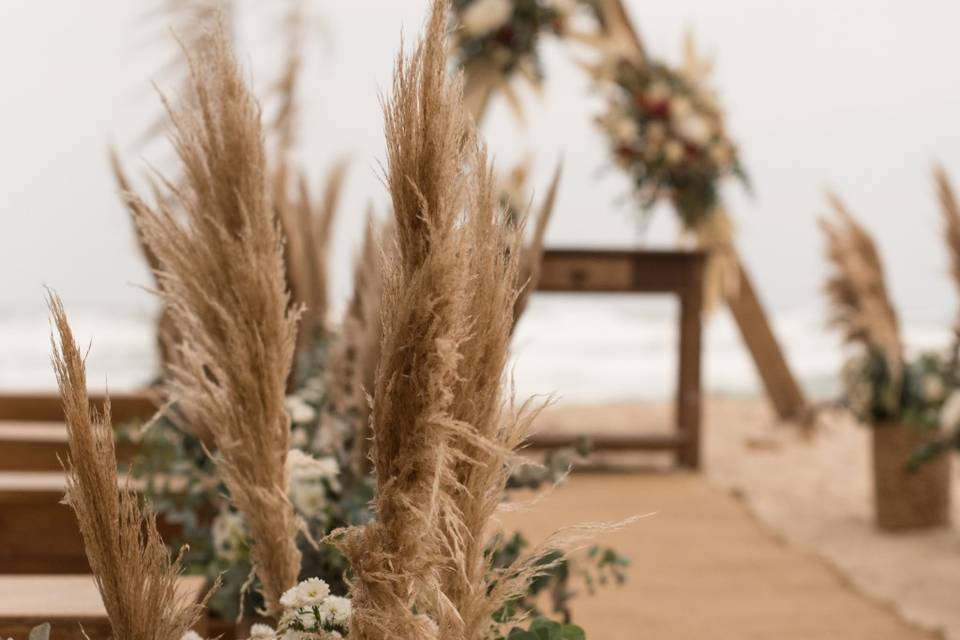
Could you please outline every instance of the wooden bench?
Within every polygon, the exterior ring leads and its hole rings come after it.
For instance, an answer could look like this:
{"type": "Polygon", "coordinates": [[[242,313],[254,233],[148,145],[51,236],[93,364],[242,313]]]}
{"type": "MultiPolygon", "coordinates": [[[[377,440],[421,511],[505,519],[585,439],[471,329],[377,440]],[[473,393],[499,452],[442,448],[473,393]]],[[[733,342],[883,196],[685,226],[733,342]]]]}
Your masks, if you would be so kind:
{"type": "MultiPolygon", "coordinates": [[[[0,638],[26,638],[30,628],[49,621],[52,627],[51,640],[82,640],[85,632],[90,638],[105,638],[110,636],[111,630],[107,616],[92,576],[74,576],[70,575],[44,576],[27,575],[21,576],[0,575],[0,638]]],[[[207,582],[203,576],[185,576],[180,579],[178,589],[180,596],[186,601],[199,602],[207,582]]],[[[206,637],[206,621],[202,619],[197,632],[206,637]]]]}
{"type": "MultiPolygon", "coordinates": [[[[86,559],[82,541],[73,512],[69,507],[61,503],[64,494],[65,478],[63,472],[0,472],[0,574],[87,574],[90,570],[86,559]]],[[[180,534],[180,528],[161,519],[157,524],[164,539],[171,540],[180,534]]]]}
{"type": "MultiPolygon", "coordinates": [[[[701,327],[703,276],[706,255],[700,251],[590,250],[578,249],[547,249],[544,254],[538,290],[542,292],[644,294],[671,294],[678,298],[680,304],[678,378],[675,412],[676,432],[668,435],[637,434],[625,436],[590,435],[592,447],[599,450],[674,450],[679,466],[698,469],[700,462],[701,389],[701,327]]],[[[544,433],[535,435],[530,444],[535,448],[542,448],[574,445],[581,441],[582,436],[544,433]]]]}
{"type": "MultiPolygon", "coordinates": [[[[55,393],[41,393],[0,393],[0,422],[34,422],[61,423],[65,420],[59,396],[55,393]]],[[[145,419],[151,417],[158,407],[157,398],[149,391],[134,393],[110,393],[112,422],[118,424],[136,419],[145,419]]],[[[91,394],[91,400],[98,409],[102,409],[103,401],[103,394],[91,394]]]]}

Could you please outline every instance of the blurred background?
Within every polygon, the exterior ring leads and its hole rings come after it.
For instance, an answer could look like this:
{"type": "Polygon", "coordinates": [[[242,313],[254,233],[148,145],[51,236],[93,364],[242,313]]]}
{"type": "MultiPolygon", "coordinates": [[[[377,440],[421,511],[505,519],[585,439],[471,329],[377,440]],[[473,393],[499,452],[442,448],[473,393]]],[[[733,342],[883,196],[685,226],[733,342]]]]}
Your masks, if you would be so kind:
{"type": "MultiPolygon", "coordinates": [[[[877,237],[912,350],[943,343],[957,302],[946,276],[947,261],[929,171],[935,160],[960,173],[960,92],[955,91],[955,64],[960,48],[955,26],[960,9],[942,1],[769,3],[763,0],[626,2],[650,50],[676,62],[688,30],[715,62],[714,79],[753,184],[752,194],[730,181],[723,196],[738,224],[738,247],[756,282],[793,369],[810,395],[821,397],[834,389],[841,356],[837,337],[824,331],[822,240],[816,225],[826,187],[836,188],[877,237]]],[[[37,0],[4,4],[0,30],[0,390],[53,389],[42,285],[55,286],[68,304],[81,341],[92,340],[90,378],[118,390],[137,388],[155,372],[153,324],[156,302],[141,286],[151,283],[108,169],[107,148],[116,143],[133,172],[170,168],[172,156],[164,144],[137,142],[161,114],[156,90],[175,95],[180,85],[161,70],[177,53],[173,35],[146,15],[143,3],[102,0],[93,4],[37,0]]],[[[332,163],[345,155],[351,162],[333,245],[334,307],[341,306],[350,288],[350,266],[369,202],[382,213],[387,199],[379,177],[383,151],[379,94],[388,87],[400,28],[412,36],[426,15],[422,0],[316,0],[311,6],[313,24],[306,59],[301,157],[318,182],[332,163]]],[[[548,232],[548,246],[672,246],[678,242],[674,216],[662,210],[641,226],[629,200],[627,179],[611,165],[603,136],[592,121],[600,106],[571,51],[549,38],[544,45],[548,78],[542,97],[526,92],[528,124],[521,128],[500,98],[492,106],[483,130],[499,166],[507,168],[529,156],[533,164],[532,185],[542,193],[558,157],[566,163],[558,204],[548,232]]],[[[669,397],[674,385],[675,306],[668,300],[540,295],[522,321],[514,346],[519,395],[558,392],[564,400],[594,402],[669,397]]],[[[740,395],[758,392],[757,377],[726,309],[710,318],[704,358],[707,391],[740,395]]],[[[261,2],[240,1],[239,41],[254,84],[262,88],[279,64],[277,13],[261,2]]]]}

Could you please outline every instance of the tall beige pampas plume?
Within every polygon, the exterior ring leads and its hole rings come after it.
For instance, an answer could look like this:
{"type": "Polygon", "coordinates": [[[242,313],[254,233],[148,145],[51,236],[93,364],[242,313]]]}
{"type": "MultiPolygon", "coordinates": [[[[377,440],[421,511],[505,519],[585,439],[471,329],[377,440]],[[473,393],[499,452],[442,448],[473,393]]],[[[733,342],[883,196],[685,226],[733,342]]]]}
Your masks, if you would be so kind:
{"type": "Polygon", "coordinates": [[[537,215],[532,236],[521,256],[519,270],[519,282],[520,292],[514,305],[513,313],[515,326],[526,309],[530,297],[537,287],[539,282],[545,245],[545,237],[547,228],[555,207],[562,171],[562,162],[557,166],[546,195],[537,215]]]}
{"type": "MultiPolygon", "coordinates": [[[[380,353],[381,329],[381,297],[383,285],[381,269],[384,260],[390,260],[390,251],[394,247],[393,226],[389,221],[377,225],[371,210],[367,217],[367,223],[361,252],[354,265],[354,288],[343,320],[340,336],[331,349],[329,364],[325,372],[329,408],[338,416],[352,416],[353,464],[360,473],[369,472],[370,430],[370,405],[367,394],[373,394],[380,353]]],[[[329,413],[325,418],[333,418],[329,413]]]]}
{"type": "Polygon", "coordinates": [[[134,640],[178,640],[204,616],[205,604],[216,588],[212,589],[201,603],[186,601],[177,593],[177,580],[181,572],[180,558],[173,559],[158,532],[156,516],[129,486],[119,484],[108,398],[100,415],[90,403],[87,392],[84,357],[77,346],[61,301],[55,293],[50,292],[48,303],[58,338],[51,336],[53,351],[52,360],[58,383],[67,427],[69,453],[65,463],[67,478],[65,501],[75,512],[88,559],[112,627],[113,637],[134,640]]]}
{"type": "MultiPolygon", "coordinates": [[[[479,169],[486,181],[490,172],[480,164],[472,125],[462,106],[460,80],[448,77],[445,49],[446,1],[433,2],[426,35],[410,57],[400,54],[395,71],[392,95],[384,107],[387,150],[386,180],[392,199],[396,243],[392,260],[383,265],[381,357],[373,390],[373,463],[377,484],[374,505],[376,519],[366,526],[339,532],[338,544],[350,562],[354,574],[351,636],[365,640],[400,637],[409,639],[454,638],[456,613],[440,589],[440,574],[449,568],[452,554],[443,520],[458,511],[447,488],[456,483],[452,433],[465,428],[453,416],[461,359],[460,349],[471,333],[469,289],[480,284],[471,279],[472,241],[482,223],[473,217],[472,170],[479,169]]],[[[503,319],[509,332],[510,314],[503,319]]],[[[486,239],[499,246],[499,238],[486,239]]]]}
{"type": "Polygon", "coordinates": [[[827,242],[827,255],[833,270],[826,283],[826,289],[831,305],[831,322],[842,330],[847,343],[858,344],[882,354],[890,371],[895,388],[899,383],[904,363],[904,357],[897,314],[888,292],[882,261],[874,242],[864,227],[857,222],[837,196],[828,193],[828,198],[836,213],[836,221],[820,220],[827,242]]]}
{"type": "Polygon", "coordinates": [[[221,24],[202,48],[202,56],[189,58],[193,95],[169,110],[174,129],[173,142],[183,167],[184,185],[173,190],[173,203],[161,199],[153,208],[141,203],[133,210],[141,235],[163,265],[158,275],[161,292],[180,337],[174,364],[168,373],[169,396],[192,428],[212,435],[216,465],[233,502],[248,522],[252,541],[251,557],[269,615],[278,614],[280,595],[297,582],[301,558],[296,542],[300,524],[286,496],[287,478],[285,464],[289,443],[289,420],[284,407],[286,381],[291,367],[297,331],[297,312],[291,308],[285,282],[281,235],[267,193],[260,109],[244,82],[221,24]]]}
{"type": "MultiPolygon", "coordinates": [[[[942,166],[936,165],[933,172],[937,195],[940,204],[943,217],[944,236],[947,246],[950,259],[950,273],[958,293],[960,293],[960,207],[948,176],[942,166]]],[[[960,317],[959,315],[954,327],[954,351],[956,355],[960,351],[960,317]]]]}
{"type": "Polygon", "coordinates": [[[448,77],[445,44],[448,0],[435,0],[424,37],[410,58],[401,55],[395,73],[392,98],[386,103],[387,179],[394,211],[395,253],[384,262],[381,307],[382,337],[380,357],[373,392],[373,463],[377,486],[373,523],[339,532],[334,536],[353,568],[351,637],[369,640],[388,638],[478,640],[494,635],[493,613],[519,592],[536,572],[536,558],[502,571],[493,571],[484,552],[491,519],[501,503],[515,450],[527,433],[534,412],[515,409],[501,396],[517,291],[522,230],[497,203],[491,166],[462,105],[461,80],[448,77]]]}
{"type": "Polygon", "coordinates": [[[304,308],[301,324],[300,346],[305,346],[312,339],[326,332],[326,321],[328,306],[328,265],[333,226],[348,165],[346,161],[342,160],[334,164],[328,174],[319,200],[314,200],[304,175],[299,177],[295,194],[287,194],[287,187],[284,183],[284,168],[273,174],[273,204],[278,214],[285,239],[286,272],[294,301],[304,308]]]}

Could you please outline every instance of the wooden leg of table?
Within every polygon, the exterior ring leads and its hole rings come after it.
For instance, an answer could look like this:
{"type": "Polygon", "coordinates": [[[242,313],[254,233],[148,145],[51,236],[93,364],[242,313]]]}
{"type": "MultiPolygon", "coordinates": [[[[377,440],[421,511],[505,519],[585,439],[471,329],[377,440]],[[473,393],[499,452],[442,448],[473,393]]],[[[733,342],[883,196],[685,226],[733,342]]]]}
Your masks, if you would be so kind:
{"type": "Polygon", "coordinates": [[[698,270],[690,285],[680,296],[680,317],[679,376],[677,395],[677,427],[684,440],[678,451],[677,461],[680,466],[696,469],[700,466],[701,387],[701,348],[702,326],[701,320],[702,310],[702,273],[698,270]]]}
{"type": "Polygon", "coordinates": [[[744,341],[751,354],[769,397],[781,419],[806,421],[808,412],[805,398],[790,370],[785,358],[768,322],[762,306],[747,272],[741,263],[738,291],[728,299],[729,306],[739,328],[744,341]]]}

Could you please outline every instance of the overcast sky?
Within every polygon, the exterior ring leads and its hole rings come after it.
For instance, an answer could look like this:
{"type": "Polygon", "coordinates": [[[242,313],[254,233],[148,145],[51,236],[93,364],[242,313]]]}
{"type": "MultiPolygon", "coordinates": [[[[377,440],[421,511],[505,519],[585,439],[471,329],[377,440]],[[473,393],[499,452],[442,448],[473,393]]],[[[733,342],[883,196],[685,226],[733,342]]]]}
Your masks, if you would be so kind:
{"type": "MultiPolygon", "coordinates": [[[[895,296],[908,318],[947,317],[957,303],[945,275],[946,257],[938,235],[939,221],[929,175],[932,162],[939,158],[960,182],[960,121],[958,4],[945,1],[812,0],[801,4],[760,0],[635,0],[627,2],[650,50],[675,62],[687,28],[716,59],[715,79],[755,188],[751,196],[732,183],[726,195],[740,228],[739,245],[765,299],[776,310],[797,309],[817,300],[823,268],[816,215],[823,211],[823,188],[834,186],[876,234],[891,273],[895,296]]],[[[107,170],[105,150],[110,139],[119,143],[135,169],[144,167],[133,139],[158,112],[150,81],[171,45],[167,34],[153,39],[140,14],[145,3],[116,0],[10,0],[0,5],[0,312],[40,309],[43,282],[56,287],[70,304],[123,309],[150,307],[149,296],[131,285],[149,283],[107,170]]],[[[325,45],[311,48],[303,156],[318,181],[332,160],[347,153],[353,160],[337,234],[334,270],[339,293],[346,291],[349,266],[367,202],[385,202],[377,170],[383,147],[378,90],[386,88],[402,27],[410,35],[418,29],[427,5],[426,0],[319,0],[313,3],[326,28],[325,45]]],[[[531,126],[519,128],[502,104],[495,104],[484,130],[502,167],[529,153],[535,158],[534,184],[544,187],[557,157],[565,156],[566,170],[549,244],[625,245],[636,241],[631,209],[621,203],[627,182],[608,166],[603,140],[590,120],[597,109],[569,50],[550,42],[545,51],[547,81],[543,97],[526,96],[531,126]]],[[[245,60],[256,83],[265,83],[278,47],[267,21],[272,14],[264,1],[245,0],[241,34],[245,60]]],[[[646,241],[672,243],[675,232],[668,212],[658,214],[646,241]]]]}

